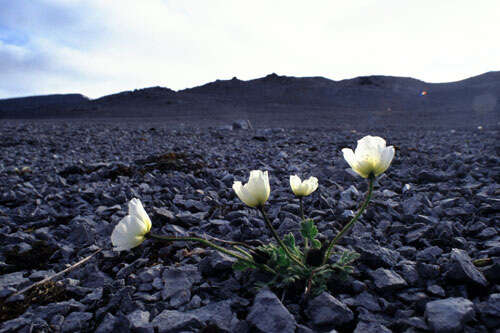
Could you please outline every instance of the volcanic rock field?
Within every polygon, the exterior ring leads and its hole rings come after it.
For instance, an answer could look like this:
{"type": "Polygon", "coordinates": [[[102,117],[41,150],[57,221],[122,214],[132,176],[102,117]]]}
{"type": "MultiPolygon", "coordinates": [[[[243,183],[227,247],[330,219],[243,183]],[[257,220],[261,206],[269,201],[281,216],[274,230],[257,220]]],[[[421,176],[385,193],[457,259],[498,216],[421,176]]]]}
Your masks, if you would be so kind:
{"type": "Polygon", "coordinates": [[[4,121],[0,122],[0,332],[311,332],[500,332],[500,147],[498,126],[448,128],[430,127],[344,127],[338,122],[330,128],[247,128],[246,123],[210,128],[177,127],[168,121],[128,122],[118,120],[4,121]],[[267,281],[264,273],[232,271],[233,258],[192,243],[163,243],[149,239],[129,252],[112,252],[110,238],[114,226],[127,214],[128,200],[139,197],[152,220],[154,233],[179,236],[196,235],[250,243],[274,241],[258,212],[245,206],[230,188],[235,180],[246,182],[251,169],[269,170],[271,194],[265,207],[279,234],[299,233],[299,204],[289,188],[289,175],[317,176],[320,188],[304,200],[306,215],[314,219],[322,240],[332,239],[359,207],[367,187],[366,180],[351,174],[340,150],[345,147],[355,148],[357,140],[367,135],[381,136],[397,150],[391,167],[376,181],[372,202],[349,234],[343,238],[336,250],[351,249],[362,255],[354,264],[355,270],[348,280],[331,279],[325,292],[304,301],[301,289],[273,290],[256,288],[256,282],[267,281]],[[99,250],[91,259],[66,273],[21,294],[15,292],[65,269],[99,250]]]}

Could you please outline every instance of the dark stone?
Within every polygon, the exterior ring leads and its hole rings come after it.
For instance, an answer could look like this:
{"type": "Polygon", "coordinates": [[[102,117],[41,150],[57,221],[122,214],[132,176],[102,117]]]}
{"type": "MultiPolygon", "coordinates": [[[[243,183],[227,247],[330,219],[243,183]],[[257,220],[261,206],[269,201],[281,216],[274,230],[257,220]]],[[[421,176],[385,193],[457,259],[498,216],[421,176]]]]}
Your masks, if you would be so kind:
{"type": "Polygon", "coordinates": [[[203,322],[207,325],[212,325],[218,329],[227,332],[232,332],[232,323],[237,321],[236,316],[231,309],[231,300],[225,300],[218,302],[209,304],[205,306],[195,310],[189,312],[197,317],[199,321],[203,322]]]}
{"type": "Polygon", "coordinates": [[[500,293],[495,294],[491,294],[486,302],[480,303],[478,307],[479,312],[484,323],[490,328],[500,328],[500,293]]]}
{"type": "Polygon", "coordinates": [[[488,283],[486,279],[482,273],[475,267],[471,259],[465,251],[458,249],[452,249],[449,266],[446,273],[446,277],[451,280],[466,283],[478,285],[486,287],[488,283]]]}
{"type": "Polygon", "coordinates": [[[443,297],[446,295],[444,290],[441,286],[434,284],[436,285],[431,285],[427,287],[427,291],[432,294],[443,297]]]}
{"type": "Polygon", "coordinates": [[[370,274],[374,281],[376,288],[382,291],[392,291],[400,289],[408,285],[406,282],[401,276],[394,272],[394,271],[382,268],[377,269],[377,270],[370,272],[370,274]]]}
{"type": "Polygon", "coordinates": [[[464,298],[450,298],[428,302],[426,305],[425,313],[425,317],[431,329],[438,333],[459,332],[463,329],[463,325],[474,318],[474,308],[472,302],[464,298]]]}
{"type": "Polygon", "coordinates": [[[343,303],[326,292],[323,293],[311,300],[308,305],[306,311],[307,314],[311,319],[314,325],[319,326],[333,326],[338,327],[350,322],[354,319],[354,313],[343,303]]]}
{"type": "Polygon", "coordinates": [[[392,331],[385,326],[379,323],[375,322],[368,322],[360,321],[357,325],[353,333],[392,333],[392,331]]]}
{"type": "Polygon", "coordinates": [[[372,268],[376,268],[381,266],[389,268],[397,264],[400,258],[399,252],[367,242],[363,242],[356,246],[356,251],[362,255],[359,260],[366,264],[372,268]]]}
{"type": "Polygon", "coordinates": [[[415,285],[419,283],[421,281],[416,267],[416,263],[412,261],[402,261],[396,266],[396,270],[403,278],[407,283],[411,285],[415,285]]]}
{"type": "Polygon", "coordinates": [[[296,324],[295,319],[276,296],[275,294],[268,290],[264,289],[259,292],[256,296],[253,304],[247,317],[247,321],[248,321],[261,332],[266,333],[283,333],[287,332],[291,333],[295,332],[296,324]]]}
{"type": "Polygon", "coordinates": [[[440,247],[436,246],[432,246],[420,251],[416,254],[416,260],[419,261],[427,262],[432,264],[436,263],[439,257],[443,252],[443,251],[440,247]]]}
{"type": "Polygon", "coordinates": [[[203,324],[198,319],[195,315],[174,310],[164,310],[159,314],[152,320],[151,324],[154,328],[158,330],[158,333],[169,333],[186,331],[191,330],[198,330],[202,328],[203,324]]]}
{"type": "Polygon", "coordinates": [[[435,279],[441,275],[440,266],[438,265],[429,264],[420,262],[417,262],[416,268],[418,273],[421,278],[427,280],[431,280],[435,279]]]}
{"type": "Polygon", "coordinates": [[[61,328],[62,332],[69,332],[86,331],[90,323],[93,316],[92,313],[86,312],[71,312],[65,319],[61,328]]]}
{"type": "Polygon", "coordinates": [[[97,328],[95,332],[98,333],[111,333],[109,332],[116,333],[128,333],[130,332],[128,319],[122,316],[120,317],[115,316],[110,313],[107,313],[97,328]]]}
{"type": "Polygon", "coordinates": [[[13,287],[30,281],[29,279],[24,277],[24,272],[20,271],[21,272],[16,272],[8,274],[1,275],[0,278],[0,289],[8,287],[13,287]]]}
{"type": "Polygon", "coordinates": [[[149,325],[150,313],[147,311],[139,310],[135,310],[127,315],[127,318],[129,322],[132,329],[145,328],[151,326],[149,325]]]}
{"type": "Polygon", "coordinates": [[[496,257],[492,258],[492,264],[482,268],[482,272],[487,279],[492,282],[496,282],[500,281],[500,257],[496,257]]]}
{"type": "Polygon", "coordinates": [[[370,311],[377,312],[381,311],[381,308],[377,299],[375,296],[366,291],[365,291],[355,297],[355,302],[356,306],[361,306],[365,308],[370,311]]]}
{"type": "Polygon", "coordinates": [[[45,306],[41,306],[37,308],[37,315],[43,319],[49,320],[51,318],[55,315],[58,314],[65,316],[70,312],[75,311],[83,312],[88,308],[83,304],[74,300],[69,300],[71,301],[66,301],[54,303],[49,304],[45,306]]]}
{"type": "Polygon", "coordinates": [[[221,253],[217,251],[212,251],[209,255],[204,258],[200,263],[200,270],[203,275],[208,276],[213,276],[221,273],[222,272],[227,272],[232,270],[232,266],[236,261],[236,259],[225,254],[221,253]]]}
{"type": "Polygon", "coordinates": [[[178,267],[171,267],[167,268],[163,271],[162,278],[164,282],[164,287],[161,294],[163,300],[167,300],[171,299],[171,305],[174,306],[174,304],[178,306],[189,302],[191,295],[191,288],[194,283],[199,283],[201,280],[201,275],[196,266],[192,265],[186,265],[178,267]]]}

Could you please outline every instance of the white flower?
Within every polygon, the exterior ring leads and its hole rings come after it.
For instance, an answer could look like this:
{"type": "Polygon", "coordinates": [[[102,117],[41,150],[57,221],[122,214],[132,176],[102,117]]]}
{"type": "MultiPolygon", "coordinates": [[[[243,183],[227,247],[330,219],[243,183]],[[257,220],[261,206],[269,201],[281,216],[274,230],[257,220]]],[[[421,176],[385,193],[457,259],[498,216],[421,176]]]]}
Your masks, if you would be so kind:
{"type": "Polygon", "coordinates": [[[113,250],[118,251],[129,250],[141,244],[144,240],[146,235],[150,230],[152,225],[149,217],[145,211],[140,200],[135,198],[130,201],[128,206],[129,210],[128,215],[123,218],[114,229],[111,236],[111,241],[114,247],[113,250]]]}
{"type": "Polygon", "coordinates": [[[393,146],[386,147],[386,141],[380,137],[366,136],[359,140],[356,148],[353,153],[352,149],[346,148],[342,149],[344,158],[354,171],[364,178],[368,178],[372,174],[378,176],[388,169],[395,154],[395,150],[393,146]]]}
{"type": "Polygon", "coordinates": [[[244,185],[239,181],[235,181],[232,187],[235,192],[239,198],[241,200],[247,205],[251,207],[255,207],[263,205],[267,200],[270,194],[270,188],[268,175],[267,171],[263,172],[259,170],[251,170],[250,175],[248,182],[244,185]]]}
{"type": "Polygon", "coordinates": [[[291,175],[290,178],[290,185],[292,190],[296,196],[308,196],[318,188],[318,179],[315,177],[310,177],[309,179],[302,181],[301,180],[297,175],[291,175]]]}

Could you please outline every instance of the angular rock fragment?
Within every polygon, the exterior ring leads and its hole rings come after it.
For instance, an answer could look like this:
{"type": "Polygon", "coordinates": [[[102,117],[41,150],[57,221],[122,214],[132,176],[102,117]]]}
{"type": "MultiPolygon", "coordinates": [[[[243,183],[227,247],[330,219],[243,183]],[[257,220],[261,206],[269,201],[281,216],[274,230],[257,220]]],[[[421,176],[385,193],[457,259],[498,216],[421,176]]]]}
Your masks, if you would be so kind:
{"type": "Polygon", "coordinates": [[[248,321],[261,332],[266,333],[294,333],[296,328],[296,320],[284,306],[274,293],[265,289],[259,292],[256,296],[253,304],[247,317],[247,321],[248,321]]]}
{"type": "Polygon", "coordinates": [[[426,305],[425,313],[425,317],[431,329],[438,333],[460,332],[463,328],[463,325],[473,319],[475,314],[474,310],[473,303],[465,298],[460,297],[458,298],[450,298],[428,302],[426,305]]]}

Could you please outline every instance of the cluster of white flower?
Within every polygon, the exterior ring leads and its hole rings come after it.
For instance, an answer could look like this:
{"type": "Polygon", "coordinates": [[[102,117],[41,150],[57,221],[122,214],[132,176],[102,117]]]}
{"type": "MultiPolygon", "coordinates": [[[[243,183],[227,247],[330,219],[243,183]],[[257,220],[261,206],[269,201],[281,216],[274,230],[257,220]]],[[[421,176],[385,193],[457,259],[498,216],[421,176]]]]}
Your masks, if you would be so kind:
{"type": "MultiPolygon", "coordinates": [[[[363,178],[375,178],[387,170],[390,165],[396,151],[393,146],[386,147],[386,141],[380,137],[366,136],[358,141],[355,151],[348,148],[341,149],[345,159],[352,169],[363,178]]],[[[129,250],[139,245],[144,241],[146,234],[150,232],[151,226],[151,221],[139,200],[134,198],[129,203],[129,214],[122,219],[115,228],[111,236],[112,243],[115,251],[129,250]]],[[[250,207],[262,207],[268,199],[270,194],[270,188],[268,172],[259,170],[252,170],[247,183],[243,185],[240,181],[235,181],[232,187],[239,199],[250,207]]],[[[298,197],[308,196],[318,188],[318,178],[312,177],[303,181],[295,174],[290,177],[290,186],[294,194],[298,197]]]]}

